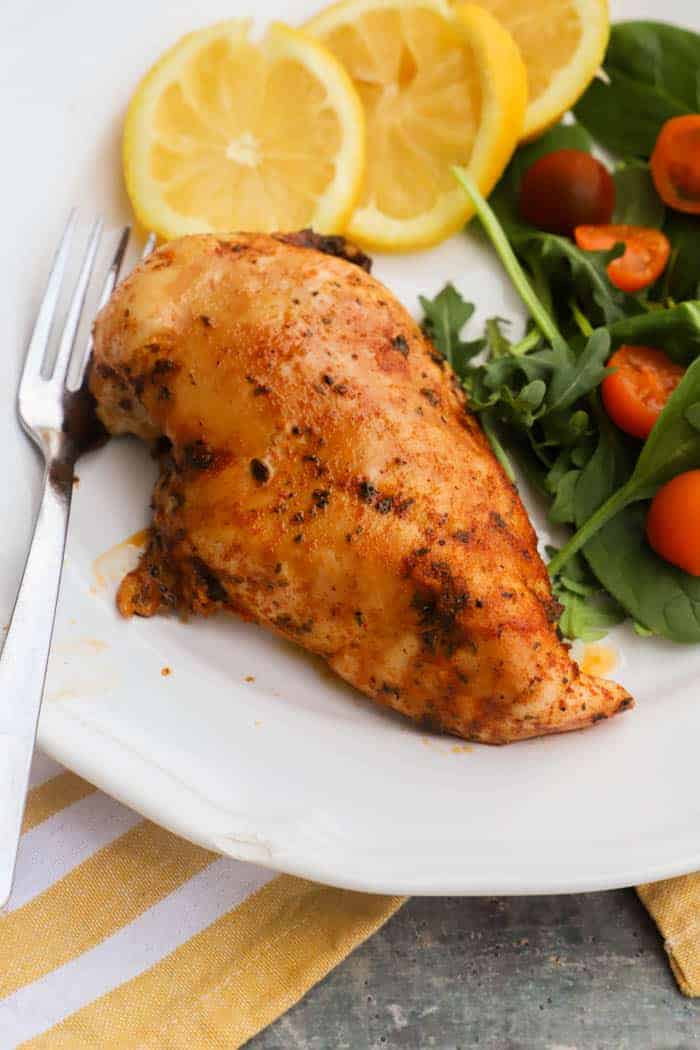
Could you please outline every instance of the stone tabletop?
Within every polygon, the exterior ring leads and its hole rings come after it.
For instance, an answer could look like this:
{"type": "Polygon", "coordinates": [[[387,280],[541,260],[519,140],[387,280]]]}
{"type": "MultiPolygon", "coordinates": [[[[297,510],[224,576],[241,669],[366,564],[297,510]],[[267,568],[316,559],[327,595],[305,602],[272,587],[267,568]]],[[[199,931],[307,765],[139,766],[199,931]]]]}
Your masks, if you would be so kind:
{"type": "Polygon", "coordinates": [[[552,897],[492,898],[416,898],[285,1016],[247,1045],[252,1050],[429,1050],[622,1050],[695,1050],[700,1047],[700,1001],[682,997],[669,970],[659,934],[632,890],[614,892],[552,897]]]}

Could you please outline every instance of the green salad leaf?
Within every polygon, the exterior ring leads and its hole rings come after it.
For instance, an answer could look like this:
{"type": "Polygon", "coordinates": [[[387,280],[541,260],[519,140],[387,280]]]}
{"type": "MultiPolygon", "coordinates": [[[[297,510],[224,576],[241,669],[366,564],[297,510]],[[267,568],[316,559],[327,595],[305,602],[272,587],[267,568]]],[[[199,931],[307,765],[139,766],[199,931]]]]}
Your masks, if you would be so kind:
{"type": "Polygon", "coordinates": [[[433,300],[420,296],[420,302],[424,312],[423,329],[434,345],[446,358],[458,375],[462,376],[469,360],[479,352],[483,345],[481,341],[470,343],[461,340],[460,333],[474,312],[474,305],[465,301],[452,284],[448,283],[433,300]]]}
{"type": "MultiPolygon", "coordinates": [[[[497,210],[485,202],[464,172],[457,177],[473,201],[483,228],[535,322],[536,330],[514,347],[504,335],[502,322],[492,320],[484,360],[470,363],[463,380],[472,402],[491,432],[497,432],[499,453],[507,460],[500,436],[508,435],[508,446],[531,481],[548,500],[550,521],[575,527],[575,534],[549,561],[553,590],[563,609],[559,627],[566,636],[595,640],[629,615],[639,634],[657,634],[679,642],[700,641],[700,581],[658,558],[645,538],[647,502],[664,482],[687,470],[700,468],[700,299],[670,305],[625,295],[618,315],[615,300],[597,315],[593,280],[576,281],[576,266],[554,273],[548,267],[547,251],[507,206],[503,186],[497,210]],[[643,446],[617,430],[603,410],[598,390],[612,349],[626,342],[661,347],[687,370],[668,402],[643,446]],[[556,317],[551,305],[557,300],[556,317]]],[[[621,181],[632,194],[649,175],[645,166],[631,163],[621,170],[635,173],[621,181]]],[[[626,212],[630,219],[650,221],[649,201],[637,205],[646,212],[626,212]]]]}
{"type": "Polygon", "coordinates": [[[613,350],[622,344],[643,345],[662,348],[666,354],[679,364],[688,365],[700,354],[700,301],[693,300],[665,309],[661,309],[624,319],[611,326],[609,330],[613,350]]]}
{"type": "MultiPolygon", "coordinates": [[[[590,498],[581,503],[581,514],[576,515],[580,525],[576,533],[554,557],[549,565],[550,575],[555,576],[563,567],[571,556],[585,546],[600,529],[633,503],[652,498],[660,486],[681,472],[700,468],[700,434],[686,414],[700,399],[700,357],[688,367],[683,378],[669,399],[649,436],[643,446],[630,477],[595,508],[589,507],[590,498]]],[[[601,461],[610,457],[609,438],[599,444],[600,456],[596,453],[585,470],[592,475],[597,467],[608,470],[601,461]]],[[[643,616],[635,616],[642,624],[647,622],[643,616]]],[[[596,478],[596,485],[600,486],[600,478],[596,478]]]]}
{"type": "Polygon", "coordinates": [[[604,62],[605,80],[597,77],[574,107],[576,118],[601,145],[622,157],[649,157],[662,124],[671,117],[700,111],[700,90],[698,78],[698,55],[700,51],[700,36],[688,30],[658,22],[638,21],[618,23],[612,27],[610,41],[604,62]]]}
{"type": "Polygon", "coordinates": [[[583,551],[586,560],[603,586],[626,610],[643,632],[653,633],[679,643],[700,643],[700,577],[692,576],[659,557],[647,543],[645,533],[646,505],[639,503],[628,506],[609,521],[586,545],[583,551]]]}
{"type": "Polygon", "coordinates": [[[664,224],[666,209],[654,186],[647,163],[633,159],[619,165],[613,174],[616,190],[616,205],[612,220],[615,223],[650,227],[660,229],[664,224]]]}
{"type": "Polygon", "coordinates": [[[700,299],[700,217],[674,211],[669,208],[663,228],[671,243],[671,256],[665,272],[660,281],[661,293],[663,297],[669,297],[677,301],[689,299],[700,299]]]}

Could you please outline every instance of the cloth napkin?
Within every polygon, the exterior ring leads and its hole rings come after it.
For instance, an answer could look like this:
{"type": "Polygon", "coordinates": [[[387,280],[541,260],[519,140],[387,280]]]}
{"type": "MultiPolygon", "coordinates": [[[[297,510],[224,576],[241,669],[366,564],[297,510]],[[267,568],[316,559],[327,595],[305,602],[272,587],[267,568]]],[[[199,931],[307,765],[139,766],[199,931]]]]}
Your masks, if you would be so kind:
{"type": "MultiPolygon", "coordinates": [[[[239,1047],[283,1013],[386,921],[405,899],[338,890],[215,855],[150,823],[44,756],[36,755],[14,890],[7,912],[0,916],[0,1050],[20,1047],[43,1050],[201,1050],[239,1047]]],[[[684,994],[700,995],[700,874],[639,887],[638,893],[663,934],[673,971],[684,994]]]]}

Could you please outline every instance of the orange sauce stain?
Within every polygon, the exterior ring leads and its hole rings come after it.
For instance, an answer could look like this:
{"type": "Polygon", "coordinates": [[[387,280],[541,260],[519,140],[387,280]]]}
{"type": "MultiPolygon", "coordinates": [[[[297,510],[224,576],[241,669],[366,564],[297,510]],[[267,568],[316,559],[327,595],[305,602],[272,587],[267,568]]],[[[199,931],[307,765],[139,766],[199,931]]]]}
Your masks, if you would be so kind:
{"type": "Polygon", "coordinates": [[[165,677],[170,676],[172,672],[170,667],[166,666],[164,666],[161,670],[161,676],[165,677]]]}
{"type": "Polygon", "coordinates": [[[245,675],[245,680],[247,683],[251,683],[255,682],[255,676],[251,675],[247,675],[246,677],[245,675]]]}
{"type": "Polygon", "coordinates": [[[617,652],[610,646],[596,643],[586,645],[580,665],[582,671],[587,674],[599,677],[607,677],[614,669],[618,662],[617,652]]]}
{"type": "Polygon", "coordinates": [[[108,648],[108,644],[103,640],[95,638],[86,638],[82,640],[82,644],[87,647],[92,649],[96,652],[100,652],[104,651],[108,648]]]}
{"type": "Polygon", "coordinates": [[[452,746],[451,751],[454,754],[459,754],[471,752],[473,749],[472,745],[466,744],[452,746]]]}
{"type": "Polygon", "coordinates": [[[95,586],[90,589],[94,592],[104,589],[109,583],[118,582],[131,567],[133,549],[143,549],[148,541],[149,529],[145,528],[136,532],[100,555],[93,562],[92,569],[95,586]]]}

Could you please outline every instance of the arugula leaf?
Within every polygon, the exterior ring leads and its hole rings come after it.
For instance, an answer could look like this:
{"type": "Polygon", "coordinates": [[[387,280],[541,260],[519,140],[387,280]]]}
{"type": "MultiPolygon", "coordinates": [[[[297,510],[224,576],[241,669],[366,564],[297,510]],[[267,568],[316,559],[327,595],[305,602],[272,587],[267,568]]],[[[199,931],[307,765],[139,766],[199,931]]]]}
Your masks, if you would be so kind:
{"type": "Polygon", "coordinates": [[[515,245],[537,245],[543,262],[554,290],[552,296],[555,301],[563,296],[562,292],[567,291],[565,303],[573,292],[574,296],[586,305],[589,312],[597,310],[599,319],[609,325],[632,313],[640,312],[640,308],[634,299],[615,288],[610,281],[606,269],[609,263],[624,252],[624,246],[618,245],[608,251],[584,251],[568,238],[539,231],[515,233],[514,240],[515,245]]]}
{"type": "Polygon", "coordinates": [[[477,346],[473,343],[465,343],[460,338],[461,331],[474,312],[473,304],[466,302],[452,284],[448,283],[432,300],[422,296],[418,297],[424,312],[422,324],[423,331],[458,373],[463,372],[465,364],[481,349],[481,345],[477,346]]]}
{"type": "Polygon", "coordinates": [[[573,468],[565,473],[558,484],[554,501],[549,511],[548,517],[551,522],[560,524],[575,523],[575,492],[581,471],[573,468]]]}
{"type": "Polygon", "coordinates": [[[617,168],[613,174],[616,190],[616,206],[612,221],[617,224],[625,224],[658,228],[663,227],[666,209],[654,186],[648,165],[637,160],[630,160],[617,168]]]}
{"type": "Polygon", "coordinates": [[[591,390],[598,386],[609,370],[606,365],[610,350],[610,337],[606,329],[597,329],[590,337],[584,349],[574,361],[560,361],[559,366],[554,372],[551,382],[547,390],[546,410],[548,414],[562,411],[569,408],[591,390]]]}
{"type": "Polygon", "coordinates": [[[558,624],[561,632],[566,637],[572,639],[580,639],[585,642],[596,642],[603,638],[611,628],[624,621],[627,615],[621,605],[600,589],[592,596],[583,596],[564,587],[554,587],[555,598],[565,607],[558,624]]]}
{"type": "Polygon", "coordinates": [[[509,353],[512,344],[502,331],[502,327],[510,322],[498,317],[487,319],[485,326],[485,344],[491,357],[496,358],[501,357],[509,353]]]}
{"type": "MultiPolygon", "coordinates": [[[[576,524],[580,526],[618,489],[629,479],[633,468],[633,453],[630,448],[630,443],[612,423],[600,404],[597,394],[594,401],[598,434],[597,444],[594,452],[582,471],[576,492],[575,509],[576,524]]],[[[578,559],[580,555],[573,553],[573,560],[578,559]]],[[[568,563],[566,569],[561,571],[569,571],[568,563]]]]}
{"type": "MultiPolygon", "coordinates": [[[[563,608],[559,624],[559,628],[564,636],[573,639],[578,638],[586,642],[598,641],[607,634],[610,629],[623,621],[627,615],[624,609],[602,589],[600,584],[580,555],[575,555],[568,564],[566,573],[562,573],[553,583],[553,593],[563,608]]],[[[546,548],[550,555],[556,553],[553,548],[546,548]]]]}

